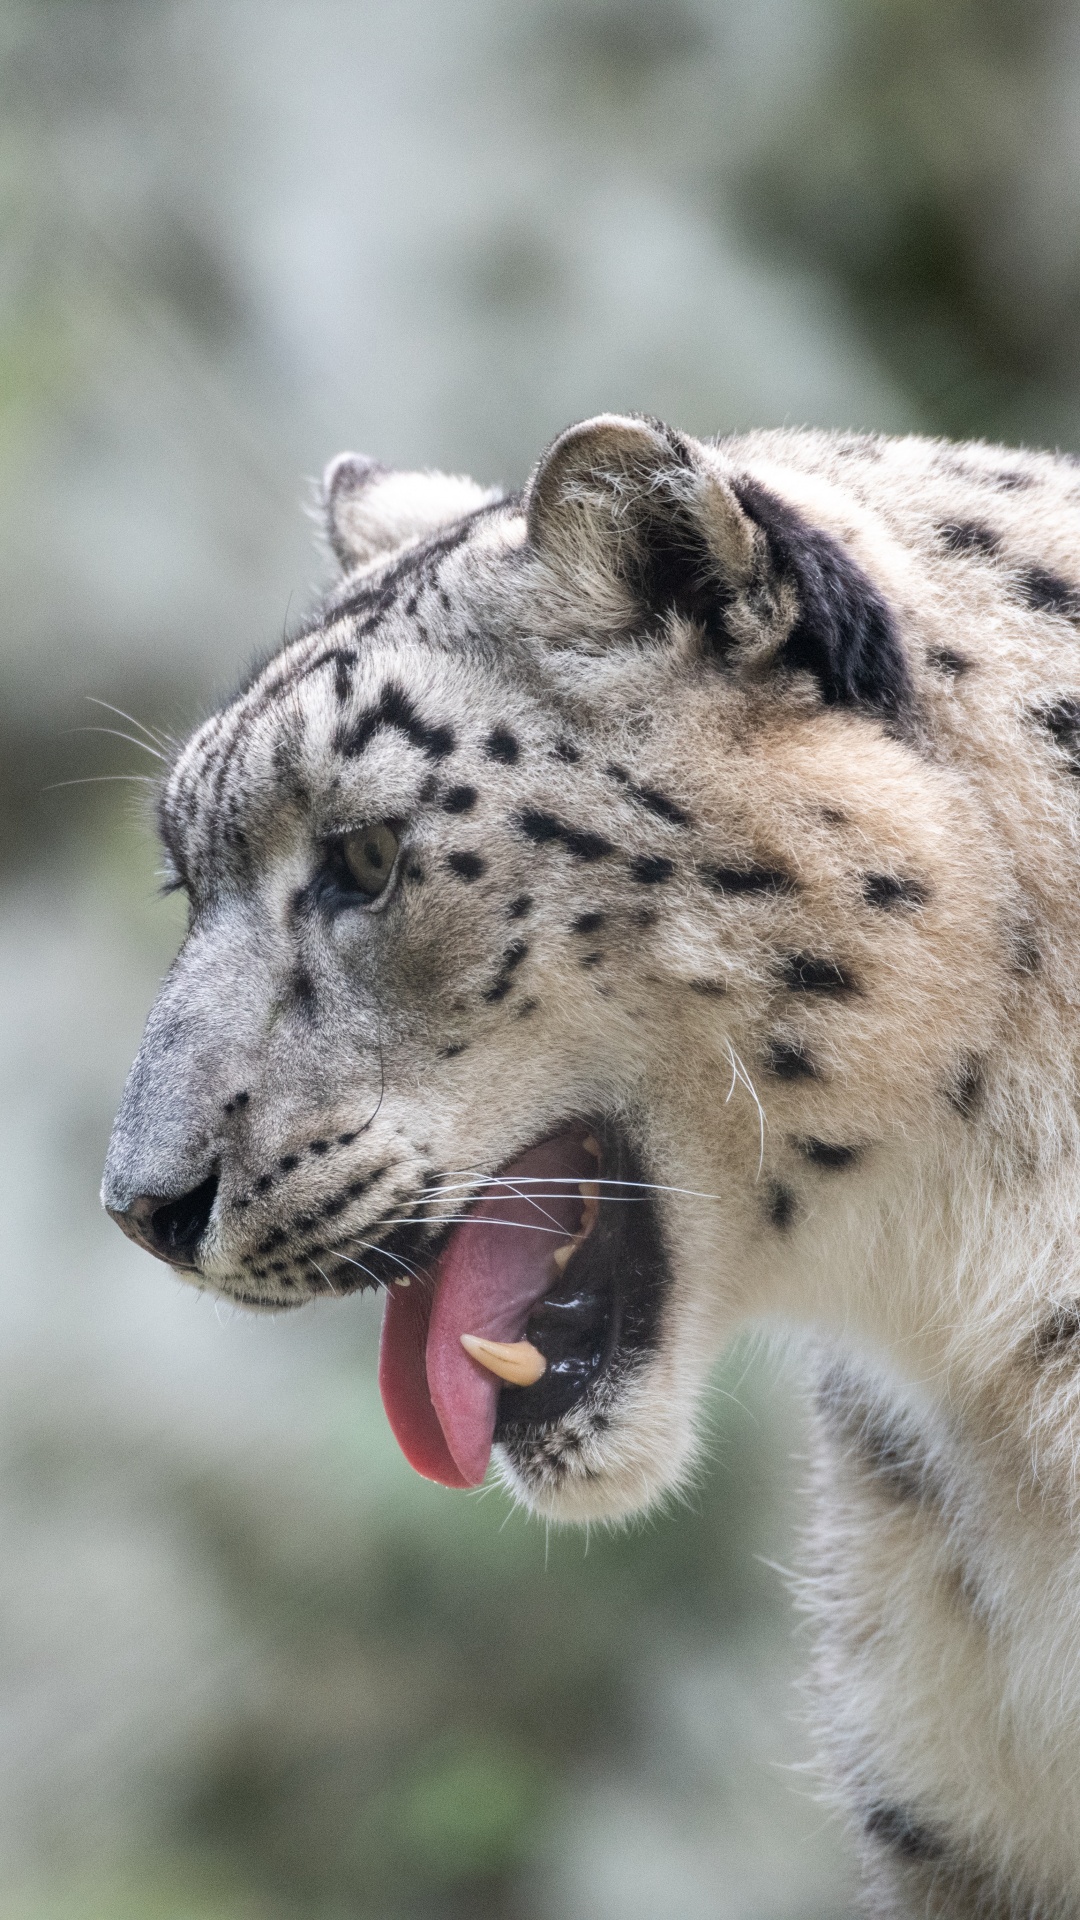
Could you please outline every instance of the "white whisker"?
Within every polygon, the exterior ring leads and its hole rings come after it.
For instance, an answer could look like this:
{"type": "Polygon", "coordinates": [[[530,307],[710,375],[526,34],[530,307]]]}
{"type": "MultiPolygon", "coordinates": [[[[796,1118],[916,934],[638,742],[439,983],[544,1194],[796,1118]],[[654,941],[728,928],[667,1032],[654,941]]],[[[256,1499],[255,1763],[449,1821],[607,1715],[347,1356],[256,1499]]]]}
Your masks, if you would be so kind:
{"type": "Polygon", "coordinates": [[[109,702],[94,696],[85,696],[88,702],[112,713],[136,728],[157,746],[167,747],[175,751],[177,742],[161,729],[152,728],[128,713],[109,702]]]}
{"type": "Polygon", "coordinates": [[[131,734],[112,727],[86,725],[72,730],[73,732],[84,733],[91,732],[117,738],[150,754],[166,765],[168,757],[156,746],[131,734]]]}

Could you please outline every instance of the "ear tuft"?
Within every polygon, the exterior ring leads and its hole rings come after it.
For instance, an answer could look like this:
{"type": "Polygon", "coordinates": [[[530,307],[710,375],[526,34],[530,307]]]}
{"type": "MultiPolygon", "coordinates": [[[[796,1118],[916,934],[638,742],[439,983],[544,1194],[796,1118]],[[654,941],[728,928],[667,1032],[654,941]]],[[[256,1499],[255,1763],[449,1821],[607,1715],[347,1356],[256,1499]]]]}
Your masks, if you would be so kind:
{"type": "Polygon", "coordinates": [[[469,478],[432,471],[414,472],[392,470],[359,453],[342,453],[326,467],[322,485],[322,511],[326,537],[344,571],[349,572],[435,534],[503,497],[498,489],[483,489],[469,478]]]}

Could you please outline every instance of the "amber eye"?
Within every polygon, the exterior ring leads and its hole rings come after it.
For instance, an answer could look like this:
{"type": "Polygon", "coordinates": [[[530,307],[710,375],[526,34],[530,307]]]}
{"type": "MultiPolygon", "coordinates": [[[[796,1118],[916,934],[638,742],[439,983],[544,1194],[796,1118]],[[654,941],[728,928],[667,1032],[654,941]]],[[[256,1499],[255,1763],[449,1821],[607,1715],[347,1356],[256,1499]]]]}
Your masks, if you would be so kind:
{"type": "Polygon", "coordinates": [[[341,846],[342,855],[351,876],[360,890],[373,899],[382,893],[390,878],[399,848],[399,839],[392,827],[386,822],[378,822],[344,836],[341,846]]]}

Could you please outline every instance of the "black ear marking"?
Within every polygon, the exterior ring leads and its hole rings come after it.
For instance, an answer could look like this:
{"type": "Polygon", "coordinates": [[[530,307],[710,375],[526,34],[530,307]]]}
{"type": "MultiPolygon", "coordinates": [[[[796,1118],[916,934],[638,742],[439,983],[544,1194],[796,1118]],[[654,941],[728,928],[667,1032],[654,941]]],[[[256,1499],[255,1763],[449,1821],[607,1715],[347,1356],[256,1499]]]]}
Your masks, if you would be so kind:
{"type": "Polygon", "coordinates": [[[906,719],[912,706],[912,682],[889,605],[859,565],[831,535],[807,522],[797,510],[748,476],[732,482],[739,504],[765,535],[771,561],[779,578],[793,586],[800,609],[794,625],[776,657],[776,665],[809,672],[818,683],[825,703],[852,706],[876,712],[898,723],[906,719]]]}

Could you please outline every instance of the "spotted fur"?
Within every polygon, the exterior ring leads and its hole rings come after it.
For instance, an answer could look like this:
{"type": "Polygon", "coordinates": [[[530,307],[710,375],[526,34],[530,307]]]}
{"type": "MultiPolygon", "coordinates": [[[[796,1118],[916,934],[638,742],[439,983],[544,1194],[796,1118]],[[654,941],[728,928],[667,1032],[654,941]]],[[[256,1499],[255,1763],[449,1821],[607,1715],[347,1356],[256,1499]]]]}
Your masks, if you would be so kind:
{"type": "Polygon", "coordinates": [[[161,831],[192,925],[151,1016],[113,1136],[104,1197],[123,1216],[150,1200],[168,1207],[194,1282],[252,1305],[290,1306],[321,1292],[405,1277],[447,1231],[439,1190],[456,1193],[577,1115],[617,1115],[658,1193],[668,1272],[638,1346],[581,1406],[543,1430],[507,1428],[498,1469],[523,1501],[554,1518],[618,1517],[685,1479],[695,1455],[695,1414],[713,1355],[746,1318],[767,1318],[824,1339],[807,1604],[816,1618],[823,1749],[865,1861],[867,1913],[1056,1920],[1080,1913],[1080,1450],[1080,1121],[1080,943],[1080,477],[1067,460],[981,447],[783,431],[703,444],[652,421],[606,416],[560,435],[520,496],[500,498],[457,478],[395,474],[345,455],[326,478],[327,534],[343,576],[316,615],[181,749],[161,794],[161,831]],[[343,835],[390,822],[401,848],[385,897],[350,896],[339,858],[343,835]]]}

